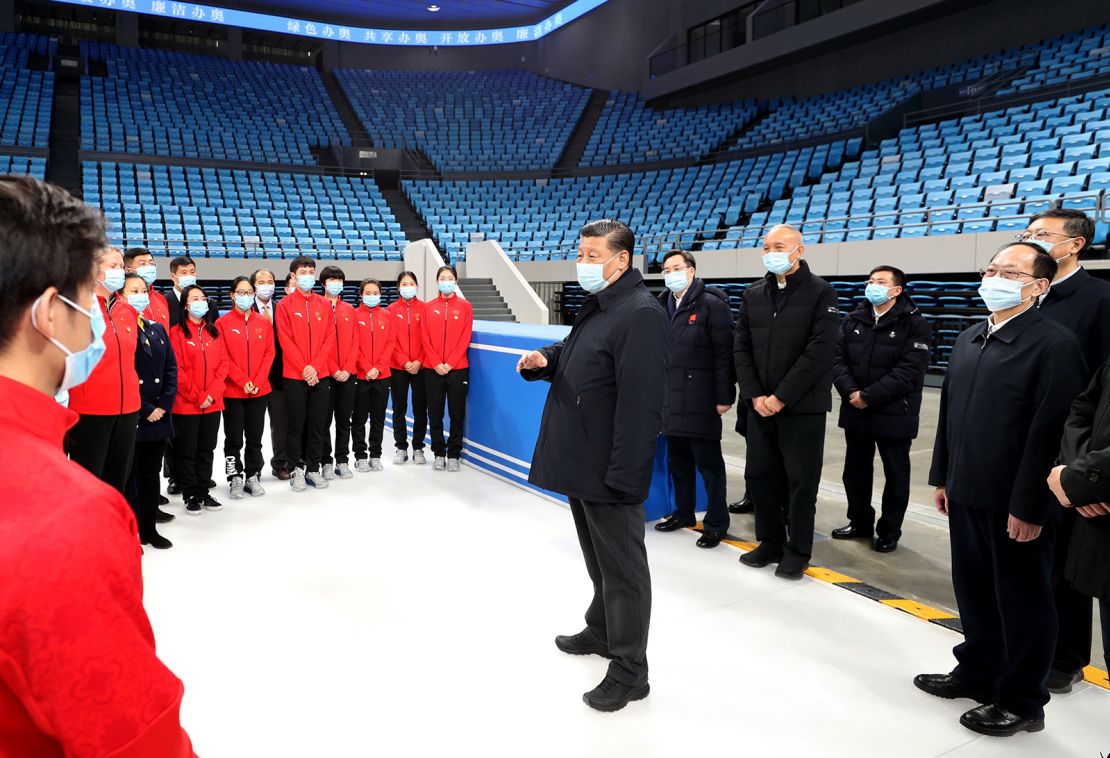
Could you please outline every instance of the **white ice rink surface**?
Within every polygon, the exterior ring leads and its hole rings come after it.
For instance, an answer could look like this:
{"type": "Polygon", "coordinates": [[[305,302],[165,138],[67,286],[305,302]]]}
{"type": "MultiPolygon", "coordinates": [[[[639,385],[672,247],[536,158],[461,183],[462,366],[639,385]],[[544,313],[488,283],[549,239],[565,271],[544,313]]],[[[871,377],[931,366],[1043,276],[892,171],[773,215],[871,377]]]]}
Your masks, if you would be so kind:
{"type": "Polygon", "coordinates": [[[655,597],[649,647],[651,696],[614,714],[595,713],[580,700],[605,674],[606,660],[563,655],[552,645],[555,634],[578,632],[591,593],[568,510],[464,465],[460,474],[436,473],[429,467],[392,467],[387,459],[384,472],[333,482],[329,490],[292,494],[287,484],[266,478],[267,496],[231,502],[224,484],[215,493],[226,509],[187,517],[177,498],[168,508],[179,518],[162,529],[176,547],[144,556],[147,605],[163,659],[186,682],[183,719],[201,758],[396,756],[685,756],[701,751],[719,755],[830,756],[1097,758],[1110,752],[1110,692],[1085,684],[1049,703],[1046,732],[1003,739],[980,737],[958,725],[958,717],[974,703],[933,699],[912,687],[915,673],[949,671],[957,634],[810,577],[794,583],[739,565],[737,549],[698,550],[693,533],[647,534],[655,597]]]}

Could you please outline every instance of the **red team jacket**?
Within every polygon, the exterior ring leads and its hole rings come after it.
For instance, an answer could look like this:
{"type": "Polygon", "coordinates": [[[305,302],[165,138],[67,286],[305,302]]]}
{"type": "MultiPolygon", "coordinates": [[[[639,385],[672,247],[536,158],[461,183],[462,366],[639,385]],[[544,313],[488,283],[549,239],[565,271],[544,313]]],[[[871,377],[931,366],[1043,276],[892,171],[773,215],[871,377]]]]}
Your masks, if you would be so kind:
{"type": "Polygon", "coordinates": [[[101,308],[106,324],[104,339],[106,349],[102,358],[86,381],[69,391],[69,408],[81,415],[123,415],[139,411],[141,404],[138,377],[135,368],[135,354],[138,342],[138,313],[122,299],[116,299],[109,313],[104,299],[97,297],[97,306],[101,308]]]}
{"type": "Polygon", "coordinates": [[[375,367],[380,371],[378,379],[391,377],[391,363],[394,355],[395,335],[395,323],[397,319],[387,310],[380,307],[369,308],[364,305],[355,310],[357,319],[359,346],[357,375],[360,380],[366,380],[368,372],[375,367]]]}
{"type": "Polygon", "coordinates": [[[270,323],[260,314],[253,310],[245,315],[234,309],[218,319],[217,324],[229,360],[224,397],[238,399],[258,398],[270,394],[272,390],[269,375],[275,356],[273,329],[270,323]],[[242,389],[249,380],[260,390],[255,395],[249,395],[242,389]]]}
{"type": "Polygon", "coordinates": [[[0,487],[0,670],[0,754],[7,758],[193,758],[193,749],[178,719],[184,685],[156,656],[154,636],[142,603],[143,589],[136,521],[123,496],[81,467],[65,458],[62,438],[79,416],[31,387],[0,376],[0,460],[13,471],[32,459],[37,477],[7,476],[0,487]]]}
{"type": "Polygon", "coordinates": [[[156,322],[162,325],[168,333],[170,328],[170,324],[169,307],[167,299],[159,292],[152,288],[148,288],[150,303],[147,308],[142,314],[147,320],[156,322]]]}
{"type": "Polygon", "coordinates": [[[276,326],[283,353],[283,378],[298,381],[304,381],[303,372],[306,365],[312,365],[321,379],[330,376],[328,370],[335,337],[334,315],[331,305],[324,297],[314,293],[305,294],[298,290],[280,301],[275,311],[276,326]]]}
{"type": "Polygon", "coordinates": [[[229,361],[223,337],[214,337],[200,325],[189,323],[190,336],[186,336],[180,324],[170,329],[170,340],[178,365],[178,389],[173,410],[174,414],[195,415],[218,413],[224,409],[225,384],[229,369],[229,361]],[[215,401],[203,411],[200,406],[209,394],[215,401]]]}
{"type": "Polygon", "coordinates": [[[359,341],[355,307],[339,299],[335,304],[333,329],[335,336],[333,343],[327,373],[328,377],[340,370],[348,371],[353,377],[357,374],[359,341]]]}
{"type": "Polygon", "coordinates": [[[468,368],[467,352],[471,337],[473,322],[472,304],[457,295],[446,298],[441,295],[425,304],[425,316],[423,333],[424,359],[424,368],[433,369],[441,363],[447,363],[453,370],[468,368]]]}
{"type": "Polygon", "coordinates": [[[427,304],[415,298],[408,301],[398,299],[387,307],[387,312],[395,317],[394,327],[395,343],[391,364],[391,368],[397,371],[403,370],[405,362],[418,361],[424,363],[423,330],[423,321],[427,304]]]}

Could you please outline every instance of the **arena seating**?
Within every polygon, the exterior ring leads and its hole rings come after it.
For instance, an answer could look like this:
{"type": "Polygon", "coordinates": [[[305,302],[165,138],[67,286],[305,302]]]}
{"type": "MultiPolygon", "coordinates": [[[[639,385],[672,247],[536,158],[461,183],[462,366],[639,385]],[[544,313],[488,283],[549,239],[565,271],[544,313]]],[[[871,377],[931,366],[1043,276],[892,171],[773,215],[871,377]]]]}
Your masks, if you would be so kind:
{"type": "Polygon", "coordinates": [[[48,146],[54,82],[54,72],[28,69],[29,58],[33,55],[49,59],[57,49],[57,41],[32,34],[0,34],[0,144],[34,147],[48,146]]]}
{"type": "Polygon", "coordinates": [[[531,170],[550,169],[557,163],[589,97],[590,90],[521,71],[418,72],[338,69],[336,75],[370,137],[379,147],[419,149],[443,172],[531,170]]]}
{"type": "Polygon", "coordinates": [[[1006,87],[999,90],[999,94],[1025,92],[1045,87],[1110,75],[1110,24],[1089,28],[1037,46],[1039,52],[1037,65],[1015,79],[1006,87]]]}
{"type": "Polygon", "coordinates": [[[144,245],[157,254],[174,255],[187,250],[192,256],[293,258],[302,249],[323,259],[333,257],[343,260],[400,260],[407,240],[373,180],[308,174],[293,174],[144,164],[84,162],[83,169],[85,201],[101,207],[109,222],[109,241],[127,246],[144,245]]]}
{"type": "Polygon", "coordinates": [[[95,42],[81,42],[82,54],[91,62],[104,62],[108,76],[84,76],[81,83],[82,150],[92,151],[299,164],[315,164],[311,147],[350,143],[350,138],[317,72],[311,68],[256,61],[234,61],[221,58],[160,50],[127,48],[95,42]]]}
{"type": "Polygon", "coordinates": [[[657,109],[647,107],[639,93],[612,91],[581,159],[580,166],[597,166],[638,163],[690,157],[699,158],[720,147],[727,138],[753,120],[759,112],[756,103],[749,100],[687,108],[657,109]]]}
{"type": "Polygon", "coordinates": [[[46,158],[6,155],[0,154],[0,174],[27,174],[41,180],[45,178],[46,158]]]}

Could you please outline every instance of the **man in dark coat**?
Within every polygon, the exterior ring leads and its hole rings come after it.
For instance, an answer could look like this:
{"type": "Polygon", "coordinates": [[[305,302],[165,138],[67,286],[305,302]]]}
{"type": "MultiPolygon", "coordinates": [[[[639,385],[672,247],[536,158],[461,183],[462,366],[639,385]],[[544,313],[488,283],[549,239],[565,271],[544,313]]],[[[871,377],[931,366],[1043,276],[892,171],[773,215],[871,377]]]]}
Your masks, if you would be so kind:
{"type": "MultiPolygon", "coordinates": [[[[1093,277],[1080,265],[1080,255],[1088,249],[1095,233],[1094,221],[1081,211],[1072,209],[1054,209],[1033,216],[1022,237],[1046,250],[1057,262],[1058,270],[1049,289],[1040,299],[1042,313],[1066,327],[1077,336],[1089,369],[1094,374],[1110,357],[1110,282],[1093,277]]],[[[1072,532],[1080,518],[1075,510],[1066,508],[1058,528],[1053,577],[1053,584],[1060,629],[1048,685],[1049,691],[1060,695],[1069,692],[1073,684],[1083,678],[1083,670],[1091,661],[1093,615],[1090,597],[1073,589],[1065,576],[1065,565],[1072,532]]]]}
{"type": "Polygon", "coordinates": [[[716,547],[728,531],[729,519],[726,497],[726,474],[721,445],[722,429],[721,416],[730,409],[735,399],[735,377],[732,358],[733,322],[727,294],[720,289],[708,286],[696,276],[696,260],[689,251],[673,250],[663,259],[663,271],[666,288],[660,298],[670,317],[671,360],[668,375],[667,405],[663,421],[663,433],[667,439],[668,463],[675,490],[677,513],[655,525],[655,530],[667,532],[695,525],[696,471],[701,473],[709,497],[703,532],[696,544],[704,548],[716,547]]]}
{"type": "MultiPolygon", "coordinates": [[[[283,369],[282,346],[278,338],[275,317],[277,300],[276,295],[276,278],[273,272],[267,269],[258,269],[251,274],[251,284],[256,293],[256,306],[260,314],[270,322],[274,336],[275,357],[269,374],[269,379],[272,390],[269,396],[267,409],[269,418],[272,445],[271,470],[274,476],[280,480],[287,481],[291,476],[289,464],[285,451],[286,422],[283,389],[283,369]]],[[[293,274],[288,274],[285,285],[285,294],[289,294],[289,290],[293,274]]]]}
{"type": "Polygon", "coordinates": [[[522,356],[517,369],[526,380],[546,379],[551,382],[529,476],[531,484],[567,495],[594,592],[582,633],[556,637],[556,645],[568,654],[597,654],[611,659],[606,678],[583,698],[589,706],[602,711],[617,710],[648,695],[647,639],[651,602],[651,586],[645,546],[643,503],[650,489],[656,441],[661,429],[669,355],[667,314],[646,287],[639,271],[631,269],[634,233],[620,221],[605,219],[587,224],[580,232],[578,281],[589,294],[566,340],[522,356]]]}
{"type": "Polygon", "coordinates": [[[953,651],[958,663],[952,673],[919,675],[913,682],[919,689],[945,699],[968,698],[982,704],[961,716],[961,725],[978,733],[999,736],[1044,729],[1044,706],[1050,698],[1046,685],[1056,640],[1057,624],[1051,585],[1053,544],[1060,509],[1045,483],[1056,457],[1069,405],[1085,384],[1086,368],[1078,341],[1067,329],[1041,315],[1035,304],[1055,274],[1056,263],[1036,245],[1018,242],[1004,247],[987,266],[979,292],[992,315],[961,333],[953,348],[942,392],[930,483],[936,487],[936,509],[950,518],[952,579],[965,639],[953,651]]]}
{"type": "Polygon", "coordinates": [[[737,324],[734,353],[741,396],[748,406],[745,480],[755,508],[757,548],[739,558],[747,566],[760,567],[779,562],[775,575],[789,579],[801,579],[811,557],[816,500],[821,474],[826,413],[830,412],[833,358],[840,319],[836,293],[826,281],[812,274],[802,257],[805,251],[800,233],[789,225],[774,226],[765,236],[763,260],[769,274],[747,288],[737,324]]]}
{"type": "Polygon", "coordinates": [[[1066,554],[1065,576],[1075,591],[1100,600],[1104,654],[1110,667],[1110,362],[1106,362],[1085,391],[1074,401],[1064,432],[1060,456],[1061,465],[1054,468],[1049,478],[1049,486],[1066,510],[1073,510],[1079,514],[1066,554]]]}
{"type": "Polygon", "coordinates": [[[896,550],[910,495],[910,446],[918,431],[923,382],[928,367],[932,329],[905,292],[905,274],[898,268],[880,265],[871,271],[863,302],[841,324],[834,365],[834,384],[842,399],[838,425],[845,430],[846,451],[843,479],[848,505],[849,525],[832,531],[833,539],[874,538],[873,549],[884,554],[896,550]],[[874,457],[877,446],[886,479],[882,499],[882,515],[876,526],[872,497],[874,457]]]}

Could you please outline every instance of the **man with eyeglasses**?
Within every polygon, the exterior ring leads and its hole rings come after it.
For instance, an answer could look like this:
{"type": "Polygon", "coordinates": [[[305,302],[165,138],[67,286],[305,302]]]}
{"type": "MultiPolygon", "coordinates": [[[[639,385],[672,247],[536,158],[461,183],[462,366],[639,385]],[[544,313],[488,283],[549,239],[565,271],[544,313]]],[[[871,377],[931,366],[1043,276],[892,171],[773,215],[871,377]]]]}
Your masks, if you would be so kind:
{"type": "MultiPolygon", "coordinates": [[[[1094,221],[1081,211],[1070,209],[1055,209],[1034,215],[1020,238],[1038,245],[1056,260],[1059,269],[1048,291],[1040,297],[1041,313],[1071,330],[1079,340],[1090,372],[1095,373],[1110,357],[1110,282],[1091,276],[1080,264],[1080,256],[1089,246],[1095,232],[1094,221]]],[[[1090,597],[1073,589],[1065,577],[1068,548],[1079,517],[1075,509],[1066,509],[1057,531],[1053,573],[1053,583],[1060,630],[1048,685],[1050,692],[1060,694],[1070,692],[1074,683],[1083,679],[1083,670],[1091,661],[1093,618],[1092,601],[1090,597]]]]}
{"type": "Polygon", "coordinates": [[[938,426],[929,481],[936,487],[935,508],[949,518],[953,583],[965,640],[953,650],[958,666],[948,674],[920,674],[913,682],[920,690],[945,699],[967,698],[981,704],[961,716],[960,724],[977,733],[996,736],[1043,730],[1048,678],[1058,629],[1051,583],[1054,536],[1060,510],[1045,481],[1055,463],[1062,431],[1072,400],[1086,385],[1086,368],[1078,341],[1067,329],[1043,316],[1035,306],[1056,273],[1056,263],[1039,245],[1015,241],[998,252],[984,272],[979,293],[992,315],[961,333],[953,349],[942,391],[938,426]]]}

